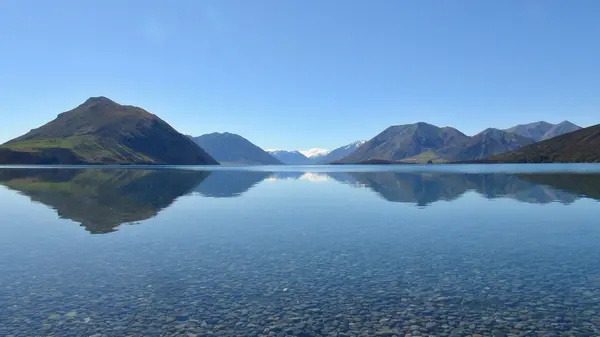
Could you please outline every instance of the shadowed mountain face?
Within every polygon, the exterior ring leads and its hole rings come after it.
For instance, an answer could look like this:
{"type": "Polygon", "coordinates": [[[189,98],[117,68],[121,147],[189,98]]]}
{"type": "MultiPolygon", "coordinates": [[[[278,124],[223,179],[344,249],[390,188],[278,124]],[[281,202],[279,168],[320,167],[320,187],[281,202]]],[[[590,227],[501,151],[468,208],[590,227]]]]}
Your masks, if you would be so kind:
{"type": "Polygon", "coordinates": [[[57,211],[59,217],[77,222],[92,234],[108,233],[114,231],[122,224],[146,220],[155,216],[163,209],[169,206],[179,197],[189,193],[210,174],[205,171],[156,170],[120,169],[0,169],[0,184],[19,192],[35,201],[46,205],[57,211]]]}
{"type": "Polygon", "coordinates": [[[527,145],[532,144],[533,140],[517,134],[496,129],[490,128],[472,137],[462,144],[458,146],[451,146],[440,149],[437,152],[441,157],[453,160],[469,160],[486,158],[493,155],[515,150],[527,145]]]}
{"type": "Polygon", "coordinates": [[[187,137],[178,132],[158,117],[138,107],[121,105],[105,97],[92,97],[74,109],[59,114],[57,118],[46,124],[6,143],[0,147],[0,163],[5,164],[152,164],[195,165],[218,164],[214,159],[187,137]]]}
{"type": "Polygon", "coordinates": [[[438,150],[450,146],[460,146],[470,138],[454,128],[446,127],[442,128],[422,122],[413,124],[393,126],[388,128],[372,139],[363,144],[350,154],[339,161],[341,163],[358,163],[373,160],[383,160],[398,161],[416,156],[423,153],[434,153],[438,150]]]}
{"type": "Polygon", "coordinates": [[[558,124],[552,124],[544,121],[518,125],[504,130],[504,131],[517,134],[537,142],[559,136],[571,132],[581,129],[582,128],[568,121],[564,121],[558,124]]]}
{"type": "Polygon", "coordinates": [[[566,163],[571,162],[582,163],[600,162],[600,124],[594,126],[572,132],[527,146],[515,151],[501,154],[487,158],[481,161],[487,163],[566,163]]]}
{"type": "Polygon", "coordinates": [[[307,157],[298,151],[276,150],[270,150],[269,153],[280,161],[284,164],[293,165],[307,165],[313,163],[310,158],[307,157]]]}
{"type": "Polygon", "coordinates": [[[240,135],[224,132],[226,133],[213,133],[191,138],[214,158],[222,164],[273,165],[281,164],[283,163],[262,149],[240,135]]]}
{"type": "Polygon", "coordinates": [[[334,163],[347,164],[361,164],[370,163],[374,164],[391,163],[435,163],[476,160],[516,150],[540,140],[548,139],[578,130],[580,127],[566,121],[555,125],[543,122],[520,125],[504,130],[489,128],[471,137],[465,135],[455,129],[448,127],[442,128],[422,122],[413,124],[392,126],[359,147],[353,152],[334,163]]]}
{"type": "Polygon", "coordinates": [[[326,164],[334,162],[343,158],[349,155],[358,149],[358,148],[367,141],[357,141],[352,143],[335,149],[324,155],[318,157],[315,163],[318,164],[326,164]]]}

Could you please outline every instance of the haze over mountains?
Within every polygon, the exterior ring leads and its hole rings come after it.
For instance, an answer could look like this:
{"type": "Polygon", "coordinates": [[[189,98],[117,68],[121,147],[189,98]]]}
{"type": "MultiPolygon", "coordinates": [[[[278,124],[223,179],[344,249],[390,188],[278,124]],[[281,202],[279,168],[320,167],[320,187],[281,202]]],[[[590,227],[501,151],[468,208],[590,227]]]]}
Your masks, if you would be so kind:
{"type": "Polygon", "coordinates": [[[345,145],[330,151],[322,149],[313,149],[313,151],[283,150],[266,150],[272,155],[280,160],[283,164],[297,165],[328,164],[343,158],[356,150],[361,145],[365,143],[365,141],[358,141],[345,145]]]}
{"type": "Polygon", "coordinates": [[[307,165],[312,163],[311,160],[299,151],[295,150],[267,150],[268,153],[279,160],[281,162],[285,164],[292,165],[307,165]]]}
{"type": "Polygon", "coordinates": [[[257,164],[272,165],[283,164],[279,160],[240,135],[224,132],[226,133],[212,133],[192,138],[196,143],[218,161],[222,164],[226,164],[230,163],[237,164],[257,164]]]}
{"type": "Polygon", "coordinates": [[[563,138],[559,141],[547,143],[562,135],[580,132],[580,127],[568,121],[552,124],[543,121],[515,126],[504,130],[489,128],[473,136],[468,136],[452,126],[440,127],[423,122],[411,124],[390,126],[368,141],[359,141],[344,145],[331,151],[317,148],[306,151],[290,150],[264,150],[240,135],[227,132],[207,134],[195,137],[184,136],[158,117],[138,107],[119,104],[105,97],[91,97],[76,108],[58,115],[56,119],[0,146],[0,164],[150,164],[195,165],[220,164],[267,165],[289,164],[293,165],[389,163],[435,163],[480,161],[491,158],[490,162],[508,160],[512,162],[597,161],[595,129],[591,129],[577,136],[563,138]]]}
{"type": "Polygon", "coordinates": [[[519,125],[504,130],[504,131],[518,134],[527,138],[529,138],[536,142],[548,139],[581,129],[582,128],[568,121],[564,121],[555,125],[542,121],[539,122],[519,125]]]}

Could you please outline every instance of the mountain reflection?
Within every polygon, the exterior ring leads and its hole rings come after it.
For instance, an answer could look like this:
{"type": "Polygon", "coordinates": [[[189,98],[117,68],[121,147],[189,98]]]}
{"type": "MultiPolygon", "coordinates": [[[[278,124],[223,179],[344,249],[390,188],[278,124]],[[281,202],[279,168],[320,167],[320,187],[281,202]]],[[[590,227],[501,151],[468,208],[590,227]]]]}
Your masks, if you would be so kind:
{"type": "Polygon", "coordinates": [[[571,203],[578,199],[578,196],[550,186],[554,181],[550,175],[546,175],[546,184],[542,185],[524,178],[538,177],[534,175],[524,177],[507,174],[471,174],[449,173],[413,173],[379,172],[375,173],[361,172],[348,173],[361,185],[370,188],[386,200],[396,202],[414,203],[420,206],[425,206],[440,200],[450,201],[456,199],[468,191],[475,191],[488,199],[501,198],[511,198],[522,202],[543,204],[557,201],[566,204],[571,203]]]}
{"type": "Polygon", "coordinates": [[[269,177],[271,174],[270,172],[254,171],[241,171],[215,170],[204,181],[195,188],[195,191],[206,197],[219,198],[227,198],[240,196],[262,181],[269,177]]]}
{"type": "Polygon", "coordinates": [[[60,218],[65,218],[78,222],[88,231],[93,234],[101,234],[115,231],[118,226],[125,223],[133,223],[154,217],[163,209],[171,205],[178,197],[189,193],[211,173],[204,171],[117,169],[2,169],[0,173],[0,184],[26,195],[33,201],[42,203],[56,210],[60,218]]]}
{"type": "Polygon", "coordinates": [[[242,170],[221,170],[207,171],[156,169],[64,169],[0,169],[0,184],[27,196],[33,201],[47,205],[56,211],[60,217],[80,223],[89,232],[95,234],[113,232],[120,225],[150,219],[174,202],[178,197],[195,192],[204,197],[217,198],[239,197],[265,180],[296,180],[314,183],[333,181],[357,188],[368,188],[387,201],[414,204],[418,206],[427,206],[439,200],[453,201],[469,191],[474,191],[487,199],[510,198],[523,202],[540,204],[554,202],[569,204],[582,197],[600,199],[600,174],[486,174],[425,172],[415,173],[385,171],[375,172],[273,172],[242,170]]]}
{"type": "MultiPolygon", "coordinates": [[[[468,191],[474,191],[488,199],[501,198],[509,198],[528,203],[544,204],[554,202],[569,204],[582,197],[600,199],[600,175],[590,174],[478,174],[452,173],[414,173],[382,171],[380,172],[346,172],[312,173],[310,181],[321,181],[325,179],[331,179],[341,183],[356,187],[365,187],[372,190],[384,199],[391,202],[413,203],[419,206],[427,206],[439,200],[451,201],[458,198],[468,191]]],[[[270,179],[301,179],[308,173],[296,172],[279,172],[271,174],[270,179]]]]}

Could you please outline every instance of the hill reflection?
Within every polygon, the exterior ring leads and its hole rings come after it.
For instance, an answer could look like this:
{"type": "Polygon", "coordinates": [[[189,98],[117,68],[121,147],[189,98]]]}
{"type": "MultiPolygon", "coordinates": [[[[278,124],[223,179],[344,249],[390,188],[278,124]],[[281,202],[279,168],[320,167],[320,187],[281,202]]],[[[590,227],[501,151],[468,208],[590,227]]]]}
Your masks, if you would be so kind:
{"type": "MultiPolygon", "coordinates": [[[[312,181],[320,180],[314,176],[325,177],[350,186],[369,188],[385,200],[392,202],[414,203],[418,206],[427,206],[439,200],[452,201],[469,191],[475,191],[487,199],[504,198],[510,198],[522,202],[540,204],[555,202],[569,204],[582,197],[600,199],[600,175],[590,174],[497,174],[433,173],[414,173],[382,171],[380,172],[350,172],[312,173],[312,181]]],[[[307,173],[298,172],[294,173],[286,172],[285,174],[275,173],[270,178],[279,179],[299,179],[307,173]]]]}
{"type": "Polygon", "coordinates": [[[1,169],[0,174],[0,184],[29,197],[32,201],[44,204],[54,209],[60,217],[77,222],[92,234],[101,234],[115,231],[118,226],[125,223],[133,223],[154,217],[162,210],[172,204],[177,198],[190,192],[204,180],[211,173],[204,171],[116,169],[1,169]]]}
{"type": "Polygon", "coordinates": [[[194,191],[206,197],[219,198],[224,198],[237,197],[242,195],[259,183],[268,178],[271,174],[270,172],[254,171],[241,171],[221,170],[211,171],[210,176],[197,186],[194,191]]]}
{"type": "Polygon", "coordinates": [[[475,174],[453,173],[408,173],[386,171],[374,172],[336,172],[326,173],[304,172],[275,172],[232,170],[201,171],[161,169],[61,169],[0,169],[0,184],[54,209],[60,217],[80,223],[89,233],[98,234],[113,232],[122,224],[129,224],[149,219],[171,205],[181,196],[195,192],[203,197],[218,198],[240,197],[265,180],[297,180],[309,183],[336,182],[356,188],[368,188],[385,200],[391,202],[409,203],[419,206],[428,206],[439,200],[453,201],[469,191],[474,191],[487,199],[510,198],[521,202],[541,204],[555,202],[569,204],[582,197],[600,199],[600,175],[592,174],[475,174]]]}

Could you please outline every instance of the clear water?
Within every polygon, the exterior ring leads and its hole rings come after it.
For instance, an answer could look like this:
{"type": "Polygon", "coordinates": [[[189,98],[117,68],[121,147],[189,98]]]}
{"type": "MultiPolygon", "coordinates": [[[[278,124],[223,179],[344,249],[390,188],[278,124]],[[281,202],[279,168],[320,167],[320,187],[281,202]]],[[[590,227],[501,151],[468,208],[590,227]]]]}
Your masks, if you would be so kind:
{"type": "Polygon", "coordinates": [[[600,166],[589,165],[499,166],[435,166],[283,167],[167,169],[131,168],[124,169],[0,168],[0,336],[406,336],[599,336],[600,328],[600,166]]]}

